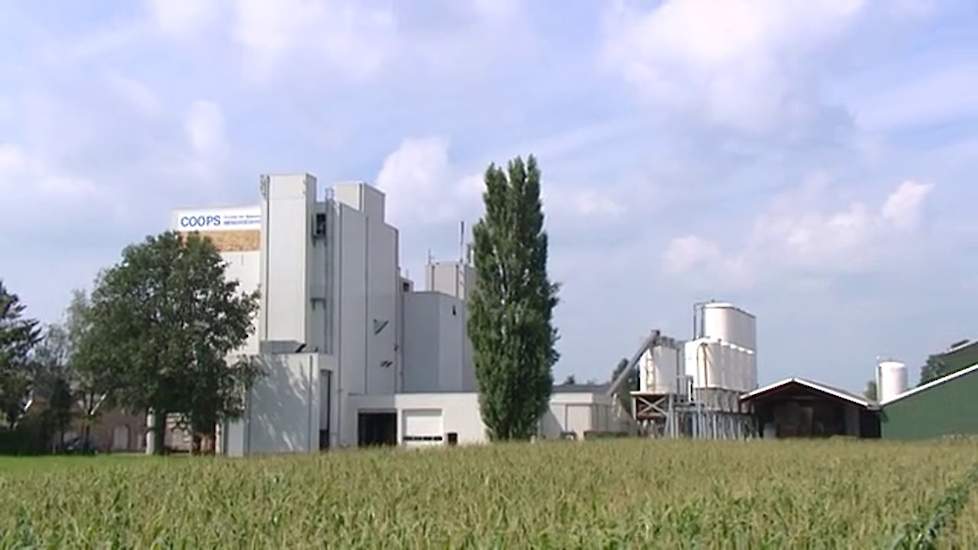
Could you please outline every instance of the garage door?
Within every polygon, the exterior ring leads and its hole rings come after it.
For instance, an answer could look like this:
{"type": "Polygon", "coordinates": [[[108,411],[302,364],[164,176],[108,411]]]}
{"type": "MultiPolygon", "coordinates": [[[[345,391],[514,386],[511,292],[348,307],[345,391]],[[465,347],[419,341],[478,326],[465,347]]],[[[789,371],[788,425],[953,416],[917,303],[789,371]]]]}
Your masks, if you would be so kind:
{"type": "Polygon", "coordinates": [[[402,442],[408,446],[419,446],[442,445],[444,437],[442,413],[440,409],[410,409],[402,411],[403,426],[402,431],[402,442]]]}

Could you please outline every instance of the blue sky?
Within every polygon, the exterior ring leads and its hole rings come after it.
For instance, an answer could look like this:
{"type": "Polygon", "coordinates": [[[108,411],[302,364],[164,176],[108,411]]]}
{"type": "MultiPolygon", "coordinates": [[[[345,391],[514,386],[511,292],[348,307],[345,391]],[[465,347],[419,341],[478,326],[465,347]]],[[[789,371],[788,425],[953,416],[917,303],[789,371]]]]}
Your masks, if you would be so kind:
{"type": "Polygon", "coordinates": [[[458,220],[473,222],[480,216],[479,177],[487,164],[534,152],[543,170],[553,278],[563,284],[557,317],[562,357],[554,375],[601,379],[654,327],[687,338],[693,301],[716,298],[734,301],[758,315],[760,382],[795,374],[861,390],[879,354],[903,358],[915,370],[928,354],[978,334],[973,312],[978,288],[978,222],[972,212],[978,198],[978,4],[969,1],[767,0],[542,3],[501,0],[403,2],[305,1],[175,1],[75,3],[0,1],[0,276],[45,322],[58,319],[72,288],[89,286],[98,269],[113,264],[123,246],[163,229],[174,207],[254,203],[259,173],[308,170],[325,183],[355,179],[373,181],[388,194],[388,213],[401,232],[402,267],[418,275],[428,250],[442,259],[456,255],[458,220]]]}

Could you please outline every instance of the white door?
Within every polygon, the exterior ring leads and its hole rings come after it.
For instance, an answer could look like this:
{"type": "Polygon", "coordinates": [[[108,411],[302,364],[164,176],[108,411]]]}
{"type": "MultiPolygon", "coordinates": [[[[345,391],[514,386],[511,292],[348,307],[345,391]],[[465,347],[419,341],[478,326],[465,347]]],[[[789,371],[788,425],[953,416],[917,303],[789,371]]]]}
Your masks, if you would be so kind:
{"type": "Polygon", "coordinates": [[[112,438],[112,450],[117,451],[128,450],[129,446],[129,428],[125,425],[114,426],[112,438]]]}
{"type": "Polygon", "coordinates": [[[408,447],[439,445],[444,444],[444,436],[442,414],[441,409],[415,409],[402,411],[402,442],[408,447]]]}

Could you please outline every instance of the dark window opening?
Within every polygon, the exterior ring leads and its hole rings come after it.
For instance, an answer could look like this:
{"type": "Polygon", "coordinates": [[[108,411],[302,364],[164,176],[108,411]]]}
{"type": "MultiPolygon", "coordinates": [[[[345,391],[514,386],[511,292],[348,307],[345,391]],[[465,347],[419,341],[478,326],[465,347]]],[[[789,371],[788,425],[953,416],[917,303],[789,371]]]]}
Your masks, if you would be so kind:
{"type": "Polygon", "coordinates": [[[397,416],[395,412],[372,413],[365,413],[361,412],[358,416],[358,445],[362,447],[366,446],[393,445],[397,445],[397,416]]]}
{"type": "Polygon", "coordinates": [[[322,237],[326,236],[327,228],[327,222],[325,213],[315,213],[313,233],[314,237],[322,237]]]}
{"type": "Polygon", "coordinates": [[[440,435],[418,436],[411,436],[406,435],[402,438],[406,442],[421,441],[443,441],[443,437],[440,435]]]}

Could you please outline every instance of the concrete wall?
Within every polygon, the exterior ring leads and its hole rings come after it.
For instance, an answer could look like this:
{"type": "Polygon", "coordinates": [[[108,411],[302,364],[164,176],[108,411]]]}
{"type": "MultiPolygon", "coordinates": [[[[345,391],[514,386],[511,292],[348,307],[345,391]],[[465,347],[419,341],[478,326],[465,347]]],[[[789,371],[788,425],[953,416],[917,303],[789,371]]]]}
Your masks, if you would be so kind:
{"type": "Polygon", "coordinates": [[[445,434],[452,432],[458,434],[458,444],[484,443],[488,441],[479,411],[478,394],[471,392],[452,392],[450,393],[422,393],[363,396],[351,396],[350,422],[348,428],[356,432],[356,417],[359,412],[397,411],[398,443],[403,442],[404,412],[418,410],[441,410],[443,430],[445,434]]]}
{"type": "Polygon", "coordinates": [[[311,267],[311,215],[315,199],[315,179],[306,174],[294,175],[275,175],[264,178],[262,193],[262,258],[260,267],[262,286],[262,305],[259,337],[263,340],[290,340],[310,344],[307,330],[310,305],[309,284],[311,267]]]}
{"type": "Polygon", "coordinates": [[[369,290],[367,298],[366,339],[367,337],[366,389],[365,394],[392,393],[396,392],[397,368],[397,352],[399,348],[397,340],[397,295],[398,291],[397,238],[396,230],[380,221],[368,218],[367,260],[367,286],[369,290]]]}
{"type": "Polygon", "coordinates": [[[240,449],[245,454],[296,452],[308,452],[318,450],[320,425],[323,404],[320,388],[321,371],[333,371],[333,362],[329,356],[320,354],[275,354],[262,356],[263,365],[268,375],[258,381],[249,394],[248,412],[244,420],[244,442],[235,441],[235,430],[228,430],[227,453],[233,455],[232,450],[240,449]]]}
{"type": "Polygon", "coordinates": [[[476,390],[474,371],[471,356],[471,348],[466,333],[466,304],[459,299],[437,292],[417,292],[405,294],[404,299],[403,392],[467,392],[476,390]]]}
{"type": "Polygon", "coordinates": [[[563,432],[574,432],[577,438],[583,438],[586,431],[614,431],[618,429],[617,423],[614,418],[611,398],[603,394],[582,392],[574,393],[556,393],[552,395],[548,409],[540,419],[538,432],[541,437],[549,439],[559,438],[563,432]]]}
{"type": "Polygon", "coordinates": [[[429,262],[425,268],[425,278],[426,290],[440,292],[467,301],[470,297],[477,280],[477,272],[472,265],[455,261],[429,262]]]}

